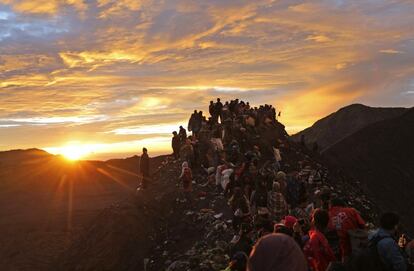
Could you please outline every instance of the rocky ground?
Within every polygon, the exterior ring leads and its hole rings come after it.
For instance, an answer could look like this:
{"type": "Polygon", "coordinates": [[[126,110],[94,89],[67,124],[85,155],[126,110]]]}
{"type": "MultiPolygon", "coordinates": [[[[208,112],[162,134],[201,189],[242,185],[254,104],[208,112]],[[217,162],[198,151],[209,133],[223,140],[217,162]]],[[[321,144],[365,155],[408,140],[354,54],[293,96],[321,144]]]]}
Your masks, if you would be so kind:
{"type": "MultiPolygon", "coordinates": [[[[228,252],[230,243],[234,235],[231,225],[231,213],[227,204],[227,200],[221,192],[217,191],[213,184],[208,184],[205,174],[195,174],[194,189],[194,202],[192,206],[183,200],[177,180],[180,172],[180,163],[170,158],[166,158],[155,174],[150,188],[104,210],[78,240],[66,251],[62,254],[53,266],[52,270],[206,270],[221,270],[226,267],[229,260],[228,252]]],[[[300,169],[302,174],[308,174],[309,188],[313,190],[324,185],[331,187],[336,193],[346,197],[351,205],[360,210],[367,221],[374,221],[377,211],[374,204],[362,194],[358,187],[349,183],[345,177],[330,171],[318,162],[318,157],[312,157],[298,145],[286,142],[285,147],[281,148],[284,161],[284,166],[287,170],[300,169]],[[315,170],[322,172],[320,180],[314,179],[315,170]]]]}

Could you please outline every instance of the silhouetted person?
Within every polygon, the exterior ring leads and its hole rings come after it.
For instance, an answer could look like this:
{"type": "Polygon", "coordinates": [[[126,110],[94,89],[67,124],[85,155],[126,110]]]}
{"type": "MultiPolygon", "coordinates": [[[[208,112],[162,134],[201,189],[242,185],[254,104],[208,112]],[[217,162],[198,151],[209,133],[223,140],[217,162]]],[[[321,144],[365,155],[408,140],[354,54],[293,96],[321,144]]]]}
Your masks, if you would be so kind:
{"type": "Polygon", "coordinates": [[[209,112],[210,116],[214,119],[216,114],[215,107],[215,105],[213,101],[210,101],[209,108],[209,112]]]}
{"type": "Polygon", "coordinates": [[[147,188],[148,184],[149,176],[150,176],[149,171],[149,159],[148,152],[146,148],[144,148],[142,149],[143,153],[140,159],[140,172],[142,176],[141,186],[143,189],[147,188]]]}
{"type": "Polygon", "coordinates": [[[181,145],[185,143],[187,138],[187,134],[185,128],[182,127],[184,126],[180,126],[179,129],[179,136],[181,145]]]}
{"type": "Polygon", "coordinates": [[[173,132],[172,142],[172,146],[174,158],[177,159],[179,158],[180,146],[180,139],[176,131],[173,132]]]}
{"type": "Polygon", "coordinates": [[[216,116],[215,122],[218,122],[218,118],[220,117],[220,121],[221,123],[223,119],[222,118],[222,114],[223,104],[221,102],[220,98],[217,98],[217,101],[214,106],[215,110],[214,109],[216,116]]]}
{"type": "Polygon", "coordinates": [[[194,110],[194,111],[189,120],[187,129],[188,129],[189,132],[193,131],[196,120],[198,116],[198,114],[197,110],[194,110]]]}

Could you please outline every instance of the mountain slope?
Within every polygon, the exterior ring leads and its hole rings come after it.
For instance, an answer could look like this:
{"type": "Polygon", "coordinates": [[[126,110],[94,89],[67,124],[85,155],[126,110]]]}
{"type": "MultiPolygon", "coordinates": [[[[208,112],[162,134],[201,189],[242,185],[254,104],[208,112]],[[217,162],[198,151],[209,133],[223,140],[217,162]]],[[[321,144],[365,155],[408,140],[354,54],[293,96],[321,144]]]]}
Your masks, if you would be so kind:
{"type": "Polygon", "coordinates": [[[372,123],[391,118],[396,117],[406,112],[407,108],[376,108],[367,106],[360,104],[352,104],[337,111],[318,121],[310,127],[290,137],[294,140],[298,142],[301,140],[302,134],[305,138],[305,143],[309,145],[317,142],[321,150],[325,150],[337,142],[372,123]]]}
{"type": "MultiPolygon", "coordinates": [[[[135,192],[138,182],[139,157],[135,156],[130,158],[106,161],[87,161],[69,162],[62,158],[37,149],[0,152],[0,217],[5,219],[0,219],[0,262],[1,270],[44,270],[57,255],[68,247],[83,229],[103,209],[126,198],[135,192]]],[[[163,157],[152,159],[151,164],[152,171],[158,168],[163,157]]]]}
{"type": "Polygon", "coordinates": [[[412,195],[414,188],[414,108],[412,108],[404,114],[398,117],[371,124],[339,142],[325,151],[324,155],[325,159],[354,177],[360,180],[365,191],[372,196],[382,209],[392,209],[398,212],[404,219],[405,226],[409,229],[411,233],[414,233],[414,210],[409,206],[414,206],[414,199],[412,195]]]}

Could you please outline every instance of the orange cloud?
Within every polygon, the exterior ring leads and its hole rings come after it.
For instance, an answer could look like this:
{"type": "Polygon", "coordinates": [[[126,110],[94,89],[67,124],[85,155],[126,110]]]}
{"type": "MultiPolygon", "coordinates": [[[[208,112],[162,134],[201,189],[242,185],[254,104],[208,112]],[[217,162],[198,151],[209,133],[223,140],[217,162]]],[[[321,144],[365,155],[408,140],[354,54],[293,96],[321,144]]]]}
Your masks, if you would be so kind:
{"type": "Polygon", "coordinates": [[[414,4],[409,1],[395,1],[393,8],[379,2],[368,5],[362,1],[343,6],[340,1],[310,2],[292,5],[290,1],[191,1],[183,0],[161,1],[102,0],[94,1],[71,0],[59,1],[0,0],[5,11],[0,14],[0,120],[2,148],[63,146],[69,140],[88,141],[89,137],[97,140],[89,144],[112,144],[160,137],[157,133],[170,125],[186,124],[186,117],[195,109],[207,110],[208,101],[218,96],[227,99],[237,97],[255,104],[271,102],[282,111],[282,120],[291,132],[304,128],[326,114],[352,102],[363,102],[374,105],[413,105],[413,44],[414,4]],[[29,142],[27,134],[32,135],[29,142]]]}

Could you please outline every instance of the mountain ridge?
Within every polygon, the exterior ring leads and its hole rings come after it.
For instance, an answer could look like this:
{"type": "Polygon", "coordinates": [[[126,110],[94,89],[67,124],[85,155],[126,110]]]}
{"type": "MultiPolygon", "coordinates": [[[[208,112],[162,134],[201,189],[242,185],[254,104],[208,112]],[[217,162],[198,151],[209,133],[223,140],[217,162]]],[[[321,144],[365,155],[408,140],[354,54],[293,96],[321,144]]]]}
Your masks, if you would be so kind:
{"type": "Polygon", "coordinates": [[[414,212],[406,207],[414,205],[414,201],[410,192],[414,190],[414,144],[412,138],[414,131],[414,108],[410,108],[403,114],[397,117],[380,121],[369,125],[349,136],[341,140],[329,148],[323,153],[323,157],[326,162],[331,165],[340,168],[345,172],[359,181],[365,192],[373,198],[384,210],[388,209],[398,212],[401,216],[404,223],[412,234],[414,234],[414,222],[409,218],[414,216],[414,212]]]}
{"type": "Polygon", "coordinates": [[[311,126],[298,133],[291,136],[291,139],[297,142],[301,142],[301,137],[304,136],[305,144],[309,146],[315,142],[316,142],[322,152],[341,140],[372,123],[386,119],[388,119],[399,116],[408,110],[407,108],[399,107],[372,107],[357,103],[346,106],[317,121],[311,126]]]}

